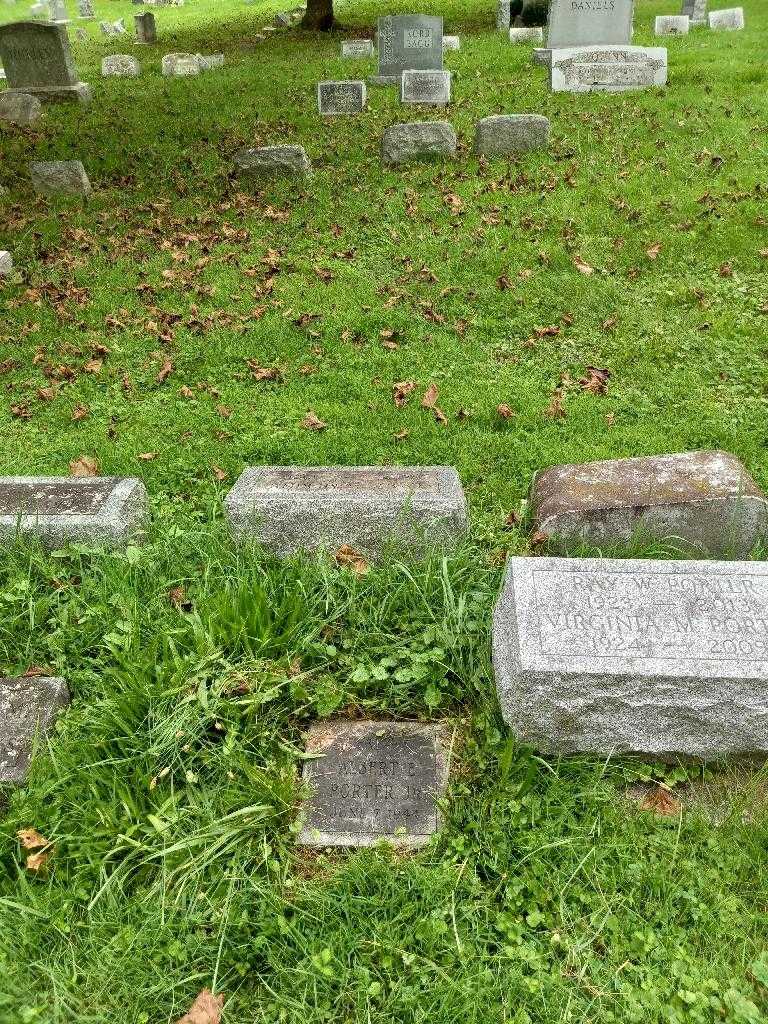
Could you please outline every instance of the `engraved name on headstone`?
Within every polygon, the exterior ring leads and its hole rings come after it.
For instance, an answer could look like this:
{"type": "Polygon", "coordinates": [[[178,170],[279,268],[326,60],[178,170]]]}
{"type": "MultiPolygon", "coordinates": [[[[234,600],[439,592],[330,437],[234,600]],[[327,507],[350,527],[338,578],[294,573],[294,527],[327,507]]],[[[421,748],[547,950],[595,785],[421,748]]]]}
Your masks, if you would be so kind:
{"type": "Polygon", "coordinates": [[[665,85],[667,80],[667,50],[663,48],[649,48],[625,46],[600,46],[563,48],[552,51],[550,65],[550,87],[553,92],[589,92],[593,91],[616,92],[665,85]]]}
{"type": "Polygon", "coordinates": [[[520,739],[548,752],[639,753],[667,757],[682,755],[704,759],[768,753],[768,564],[759,562],[674,561],[546,558],[510,558],[502,592],[494,613],[493,652],[497,689],[504,717],[520,739]]]}
{"type": "Polygon", "coordinates": [[[402,73],[400,99],[402,103],[407,104],[444,106],[451,102],[451,71],[427,71],[407,70],[402,73]]]}
{"type": "Polygon", "coordinates": [[[317,88],[318,108],[320,113],[324,115],[335,115],[361,113],[366,105],[366,84],[361,80],[359,81],[327,81],[319,82],[317,88]]]}
{"type": "Polygon", "coordinates": [[[409,847],[422,846],[439,827],[440,817],[436,802],[443,796],[448,780],[447,752],[449,747],[447,729],[436,725],[407,722],[331,722],[314,724],[307,736],[306,753],[313,756],[305,762],[303,777],[310,793],[303,806],[304,824],[298,840],[301,845],[354,847],[371,845],[382,840],[409,847]]]}
{"type": "Polygon", "coordinates": [[[379,84],[399,84],[403,70],[441,70],[443,66],[443,18],[421,15],[395,15],[380,18],[378,22],[378,49],[379,63],[378,74],[373,80],[379,84]]]}
{"type": "Polygon", "coordinates": [[[71,100],[86,102],[90,99],[90,90],[87,84],[78,81],[77,72],[72,59],[66,28],[62,25],[29,21],[0,26],[0,62],[5,68],[9,90],[33,94],[43,101],[71,100]]]}
{"type": "Polygon", "coordinates": [[[587,46],[606,44],[629,44],[632,38],[633,0],[552,0],[549,12],[547,47],[551,49],[560,47],[587,46]]]}

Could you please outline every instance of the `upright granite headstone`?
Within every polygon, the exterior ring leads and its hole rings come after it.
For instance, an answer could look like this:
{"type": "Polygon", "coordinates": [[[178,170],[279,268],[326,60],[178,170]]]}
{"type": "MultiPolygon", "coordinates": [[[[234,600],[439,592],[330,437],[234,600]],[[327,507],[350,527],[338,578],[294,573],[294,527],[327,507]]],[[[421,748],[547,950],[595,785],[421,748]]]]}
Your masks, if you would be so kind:
{"type": "Polygon", "coordinates": [[[2,250],[0,253],[0,278],[9,277],[13,270],[13,260],[10,252],[6,250],[2,250]]]}
{"type": "Polygon", "coordinates": [[[142,45],[154,44],[157,40],[155,16],[152,12],[146,12],[134,16],[134,22],[136,37],[136,45],[142,45]]]}
{"type": "Polygon", "coordinates": [[[547,48],[552,49],[563,47],[590,46],[608,44],[630,44],[632,38],[633,0],[551,0],[548,25],[547,48]]]}
{"type": "Polygon", "coordinates": [[[30,163],[30,175],[34,189],[38,194],[51,197],[81,195],[87,197],[91,195],[92,190],[90,182],[82,162],[78,160],[66,161],[38,161],[30,163]]]}
{"type": "Polygon", "coordinates": [[[425,844],[441,825],[437,801],[444,796],[448,780],[449,732],[437,725],[412,722],[339,722],[316,723],[307,734],[306,753],[311,756],[304,764],[303,779],[310,792],[302,807],[303,827],[298,839],[299,844],[315,847],[364,847],[383,840],[412,849],[425,844]]]}
{"type": "Polygon", "coordinates": [[[40,676],[0,678],[0,783],[21,783],[26,775],[35,742],[40,739],[52,728],[59,713],[69,702],[69,694],[65,681],[60,678],[40,676]]]}
{"type": "Polygon", "coordinates": [[[102,58],[101,73],[103,77],[130,77],[134,78],[139,76],[141,72],[141,68],[139,62],[133,55],[127,54],[112,54],[102,58]]]}
{"type": "Polygon", "coordinates": [[[632,753],[665,758],[691,757],[704,760],[735,756],[768,756],[768,562],[664,561],[531,557],[510,559],[493,621],[493,664],[503,717],[521,741],[550,754],[586,752],[604,755],[632,753]]]}
{"type": "Polygon", "coordinates": [[[546,147],[549,141],[550,131],[550,122],[545,116],[531,114],[516,114],[514,115],[492,115],[481,119],[477,124],[474,149],[477,154],[486,157],[508,157],[513,154],[546,147]]]}
{"type": "Polygon", "coordinates": [[[225,500],[226,515],[237,538],[253,538],[283,556],[302,550],[324,549],[333,552],[347,545],[364,554],[377,554],[392,541],[418,549],[431,544],[453,544],[465,532],[467,523],[466,502],[456,470],[449,467],[344,467],[264,467],[246,468],[225,500]]]}
{"type": "Polygon", "coordinates": [[[709,12],[708,19],[709,28],[713,30],[722,30],[731,31],[744,29],[745,25],[744,11],[742,7],[727,9],[709,12]]]}
{"type": "Polygon", "coordinates": [[[443,18],[421,15],[394,15],[380,18],[378,22],[378,46],[379,64],[378,75],[371,80],[377,84],[399,84],[403,70],[441,70],[443,66],[443,18]]]}
{"type": "Polygon", "coordinates": [[[452,158],[456,156],[457,140],[455,131],[448,121],[428,121],[400,123],[388,126],[383,133],[381,145],[381,156],[383,164],[392,165],[441,158],[452,158]]]}
{"type": "Polygon", "coordinates": [[[511,25],[511,0],[498,0],[497,4],[496,19],[496,26],[499,31],[507,32],[511,25]]]}
{"type": "Polygon", "coordinates": [[[95,17],[95,12],[93,4],[93,0],[78,0],[78,14],[79,20],[93,20],[95,17]]]}
{"type": "Polygon", "coordinates": [[[58,101],[69,100],[88,102],[92,96],[88,85],[79,81],[72,58],[65,26],[31,21],[14,23],[0,27],[0,61],[5,68],[10,92],[32,93],[42,101],[58,101]]]}
{"type": "Polygon", "coordinates": [[[683,0],[681,14],[689,17],[691,25],[705,25],[707,22],[708,4],[708,0],[683,0]]]}
{"type": "Polygon", "coordinates": [[[34,123],[42,116],[42,108],[39,100],[31,94],[16,91],[12,92],[0,92],[0,122],[6,122],[25,127],[34,123]]]}
{"type": "Polygon", "coordinates": [[[303,146],[296,145],[276,145],[272,146],[242,148],[234,154],[235,168],[239,178],[261,183],[266,179],[295,178],[304,178],[312,176],[312,164],[303,146]]]}
{"type": "Polygon", "coordinates": [[[136,478],[92,477],[2,477],[0,481],[0,536],[9,540],[19,532],[35,535],[46,547],[55,547],[70,541],[119,547],[132,539],[143,524],[146,514],[146,491],[143,483],[136,478]]]}
{"type": "Polygon", "coordinates": [[[553,92],[590,92],[594,91],[615,92],[665,85],[667,80],[667,50],[663,48],[649,48],[626,46],[605,46],[562,48],[550,51],[550,87],[553,92]]]}
{"type": "Polygon", "coordinates": [[[64,0],[50,0],[49,7],[50,12],[49,16],[51,21],[58,24],[68,24],[70,20],[64,0]]]}

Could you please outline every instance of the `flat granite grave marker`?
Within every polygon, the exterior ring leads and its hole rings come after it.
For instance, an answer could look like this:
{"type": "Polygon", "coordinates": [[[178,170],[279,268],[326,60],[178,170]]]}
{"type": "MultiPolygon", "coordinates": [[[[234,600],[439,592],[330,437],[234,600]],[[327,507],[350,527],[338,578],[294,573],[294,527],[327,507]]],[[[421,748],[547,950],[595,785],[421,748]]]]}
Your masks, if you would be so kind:
{"type": "Polygon", "coordinates": [[[424,845],[440,826],[440,815],[436,802],[443,797],[447,786],[449,769],[448,757],[449,741],[448,730],[438,725],[412,722],[353,722],[340,721],[314,724],[307,734],[306,753],[315,756],[305,762],[302,778],[311,793],[302,806],[305,821],[297,843],[314,847],[364,847],[384,840],[396,845],[412,848],[424,845]]]}
{"type": "Polygon", "coordinates": [[[665,85],[667,81],[667,50],[663,48],[648,48],[627,46],[565,47],[551,51],[550,65],[550,87],[553,92],[617,92],[665,85]]]}
{"type": "Polygon", "coordinates": [[[461,48],[461,44],[460,37],[455,35],[445,35],[443,38],[443,51],[459,51],[461,48]]]}
{"type": "Polygon", "coordinates": [[[163,56],[161,60],[161,75],[168,77],[182,77],[195,76],[200,74],[200,63],[197,55],[189,53],[170,53],[163,56]]]}
{"type": "Polygon", "coordinates": [[[580,46],[594,46],[606,44],[629,44],[632,38],[633,0],[551,0],[548,24],[547,45],[549,49],[580,46]]]}
{"type": "Polygon", "coordinates": [[[516,44],[541,43],[544,39],[543,27],[511,27],[509,30],[509,38],[511,43],[516,44]]]}
{"type": "Polygon", "coordinates": [[[320,549],[335,551],[346,545],[365,554],[377,554],[392,540],[419,550],[429,544],[452,544],[467,530],[466,502],[456,470],[449,467],[342,467],[262,467],[246,468],[225,499],[225,510],[234,534],[239,538],[253,538],[283,556],[298,551],[320,549]]]}
{"type": "Polygon", "coordinates": [[[59,101],[72,100],[84,103],[91,99],[90,87],[85,83],[78,81],[77,71],[73,62],[65,26],[49,23],[29,21],[0,26],[0,61],[5,69],[9,88],[5,95],[16,91],[35,95],[41,101],[59,101]]]}
{"type": "Polygon", "coordinates": [[[477,124],[474,149],[476,154],[487,157],[503,157],[518,153],[546,147],[549,141],[550,129],[549,119],[541,115],[529,114],[514,114],[512,115],[492,115],[481,119],[477,124]]]}
{"type": "Polygon", "coordinates": [[[58,196],[70,196],[81,195],[87,197],[91,195],[92,191],[89,179],[81,161],[75,160],[67,161],[47,161],[31,162],[30,167],[30,173],[33,186],[38,194],[51,197],[58,196]]]}
{"type": "Polygon", "coordinates": [[[235,169],[241,178],[257,180],[288,177],[303,178],[312,176],[312,166],[304,147],[297,145],[276,145],[261,147],[250,147],[239,150],[234,156],[235,169]]]}
{"type": "Polygon", "coordinates": [[[130,77],[134,78],[139,76],[141,72],[141,68],[138,61],[134,56],[126,54],[112,54],[102,58],[101,73],[103,77],[130,77]]]}
{"type": "Polygon", "coordinates": [[[654,30],[656,36],[684,35],[689,33],[690,24],[690,20],[688,16],[680,15],[668,15],[664,16],[656,16],[654,30]]]}
{"type": "Polygon", "coordinates": [[[0,93],[0,121],[11,123],[21,126],[28,126],[36,122],[42,116],[42,109],[39,99],[34,95],[18,91],[0,93]]]}
{"type": "Polygon", "coordinates": [[[120,546],[131,540],[143,525],[146,515],[146,489],[138,478],[92,477],[0,477],[0,537],[13,538],[18,532],[33,534],[47,547],[55,547],[68,542],[91,543],[97,545],[120,546]]]}
{"type": "Polygon", "coordinates": [[[420,105],[445,106],[451,102],[451,71],[427,71],[407,70],[402,73],[400,93],[400,101],[405,104],[420,105]]]}
{"type": "Polygon", "coordinates": [[[13,270],[13,260],[10,252],[3,249],[0,253],[0,278],[9,277],[13,270]]]}
{"type": "Polygon", "coordinates": [[[374,50],[373,41],[369,39],[360,39],[358,40],[348,40],[342,41],[342,45],[341,54],[342,58],[368,58],[374,56],[374,50]]]}
{"type": "Polygon", "coordinates": [[[548,535],[559,550],[576,550],[580,544],[611,545],[627,543],[639,532],[660,540],[673,539],[694,552],[745,558],[760,539],[768,536],[768,500],[738,458],[722,450],[697,452],[602,461],[592,463],[555,466],[536,474],[531,488],[531,504],[535,530],[548,535]]]}
{"type": "Polygon", "coordinates": [[[744,29],[745,25],[744,12],[742,6],[737,8],[727,9],[709,12],[708,19],[709,28],[712,30],[723,30],[732,31],[744,29]]]}
{"type": "Polygon", "coordinates": [[[65,681],[58,677],[32,676],[0,679],[0,783],[19,783],[23,781],[28,768],[35,741],[51,729],[58,715],[69,703],[69,694],[65,681]]]}
{"type": "Polygon", "coordinates": [[[157,40],[155,16],[152,12],[145,12],[134,16],[134,22],[137,45],[147,45],[154,44],[157,40]]]}
{"type": "Polygon", "coordinates": [[[403,70],[443,70],[443,18],[421,15],[396,15],[378,18],[378,48],[379,62],[378,75],[370,79],[376,84],[399,84],[403,70]]]}
{"type": "Polygon", "coordinates": [[[323,81],[318,83],[317,90],[318,110],[323,115],[339,115],[360,113],[365,109],[367,95],[365,82],[360,81],[323,81]]]}
{"type": "Polygon", "coordinates": [[[382,136],[381,151],[382,163],[390,165],[441,158],[452,158],[456,156],[457,140],[455,131],[450,123],[446,121],[433,122],[412,122],[395,124],[386,128],[382,136]]]}
{"type": "Polygon", "coordinates": [[[547,753],[639,754],[668,759],[683,757],[705,760],[768,755],[768,563],[760,562],[673,561],[515,557],[509,560],[493,623],[493,661],[498,696],[504,718],[519,740],[547,753]]]}

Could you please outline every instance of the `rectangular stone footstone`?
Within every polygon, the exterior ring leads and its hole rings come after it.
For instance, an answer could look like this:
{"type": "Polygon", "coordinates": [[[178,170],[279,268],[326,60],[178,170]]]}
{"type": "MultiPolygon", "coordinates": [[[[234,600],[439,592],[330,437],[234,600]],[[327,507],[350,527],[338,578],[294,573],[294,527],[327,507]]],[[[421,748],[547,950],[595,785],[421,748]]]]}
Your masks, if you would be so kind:
{"type": "Polygon", "coordinates": [[[81,161],[75,160],[65,161],[37,161],[30,164],[30,175],[34,189],[38,194],[51,197],[81,195],[87,197],[91,195],[92,191],[89,179],[81,161]]]}
{"type": "Polygon", "coordinates": [[[443,38],[443,48],[444,52],[449,51],[459,51],[461,48],[461,41],[459,36],[453,35],[445,35],[443,38]]]}
{"type": "Polygon", "coordinates": [[[535,531],[547,535],[558,550],[575,551],[582,543],[611,546],[628,543],[639,534],[675,543],[694,553],[746,558],[757,542],[768,535],[768,501],[743,464],[734,455],[720,451],[704,451],[668,455],[633,458],[552,467],[535,475],[530,496],[535,531]]]}
{"type": "Polygon", "coordinates": [[[679,15],[656,16],[654,31],[656,36],[684,35],[689,33],[690,24],[690,20],[687,16],[679,15]]]}
{"type": "Polygon", "coordinates": [[[509,38],[511,43],[516,44],[542,43],[544,39],[543,27],[511,27],[509,30],[509,38]]]}
{"type": "Polygon", "coordinates": [[[768,755],[768,563],[738,562],[539,558],[510,558],[493,620],[493,661],[498,697],[505,720],[519,740],[549,754],[638,754],[672,760],[679,757],[705,760],[768,755]]]}
{"type": "Polygon", "coordinates": [[[69,702],[69,693],[64,680],[56,677],[33,676],[0,679],[0,783],[19,783],[23,781],[28,768],[35,741],[50,730],[60,712],[69,702]]]}
{"type": "Polygon", "coordinates": [[[708,20],[709,28],[713,30],[724,30],[728,31],[741,30],[745,27],[744,11],[742,7],[727,9],[710,12],[708,16],[708,20]]]}
{"type": "Polygon", "coordinates": [[[86,103],[91,99],[90,86],[79,81],[70,50],[66,27],[60,24],[27,21],[0,26],[0,63],[5,69],[9,90],[34,95],[42,102],[71,101],[86,103]]]}
{"type": "Polygon", "coordinates": [[[708,4],[708,0],[683,0],[681,14],[689,17],[691,25],[706,25],[707,21],[708,4]]]}
{"type": "Polygon", "coordinates": [[[238,151],[234,157],[235,170],[241,178],[257,180],[271,178],[303,178],[312,176],[312,166],[305,149],[298,145],[276,145],[262,147],[246,148],[238,151]]]}
{"type": "Polygon", "coordinates": [[[68,542],[78,542],[98,545],[121,546],[133,539],[143,524],[146,516],[146,491],[143,483],[137,478],[96,477],[1,477],[0,482],[0,537],[11,539],[19,532],[35,535],[46,547],[57,547],[68,542]]]}
{"type": "Polygon", "coordinates": [[[451,73],[447,71],[419,71],[407,70],[402,73],[400,93],[400,99],[403,104],[445,106],[451,102],[451,73]]]}
{"type": "Polygon", "coordinates": [[[392,543],[420,550],[429,545],[451,545],[467,531],[466,501],[457,472],[451,467],[281,467],[267,466],[245,469],[225,500],[226,513],[235,536],[241,539],[252,538],[283,556],[303,550],[323,549],[333,552],[346,545],[364,554],[375,555],[392,543]]]}
{"type": "Polygon", "coordinates": [[[475,152],[479,155],[491,158],[507,156],[548,146],[550,131],[550,123],[547,117],[533,114],[515,114],[513,115],[492,115],[481,119],[477,124],[475,140],[475,152]]]}
{"type": "Polygon", "coordinates": [[[389,165],[440,158],[453,158],[456,154],[457,139],[455,131],[449,122],[412,122],[395,124],[386,128],[382,136],[381,154],[383,163],[389,165]]]}
{"type": "Polygon", "coordinates": [[[368,58],[374,56],[374,50],[373,41],[369,39],[361,39],[359,40],[348,40],[342,41],[342,47],[341,54],[342,58],[368,58]]]}
{"type": "Polygon", "coordinates": [[[421,15],[393,15],[379,18],[377,35],[379,63],[377,76],[371,79],[375,84],[388,84],[399,85],[403,70],[443,70],[443,18],[421,15]]]}
{"type": "Polygon", "coordinates": [[[361,113],[365,107],[367,97],[365,81],[353,81],[323,81],[318,83],[317,89],[318,109],[321,114],[325,116],[361,113]]]}
{"type": "Polygon", "coordinates": [[[425,844],[440,827],[440,815],[436,802],[444,796],[448,780],[449,731],[439,725],[410,722],[336,722],[316,723],[307,734],[306,753],[313,756],[304,764],[303,779],[310,792],[302,807],[303,827],[298,839],[298,844],[315,847],[368,847],[383,840],[399,846],[414,848],[425,844]]]}
{"type": "Polygon", "coordinates": [[[649,48],[629,46],[566,47],[552,50],[550,60],[550,87],[553,92],[617,92],[665,85],[667,81],[667,50],[663,48],[649,48]]]}

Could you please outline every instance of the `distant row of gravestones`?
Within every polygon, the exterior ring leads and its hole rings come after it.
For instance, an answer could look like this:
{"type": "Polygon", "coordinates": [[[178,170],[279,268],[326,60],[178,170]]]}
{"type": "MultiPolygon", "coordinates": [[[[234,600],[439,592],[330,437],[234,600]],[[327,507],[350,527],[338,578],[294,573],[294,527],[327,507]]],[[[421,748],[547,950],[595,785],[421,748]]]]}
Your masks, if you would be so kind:
{"type": "MultiPolygon", "coordinates": [[[[613,559],[550,556],[509,558],[492,625],[494,674],[502,713],[518,739],[546,753],[639,754],[667,759],[690,758],[705,760],[768,754],[768,567],[764,562],[613,559]]],[[[559,551],[578,553],[582,544],[626,545],[640,531],[700,553],[743,557],[768,534],[768,500],[738,459],[724,452],[710,451],[553,467],[535,476],[531,496],[533,528],[559,551]]],[[[365,558],[388,559],[404,547],[418,553],[452,546],[467,533],[467,508],[458,474],[450,467],[264,467],[246,469],[225,499],[226,514],[236,538],[257,541],[280,556],[321,549],[335,554],[337,563],[366,571],[365,558]]],[[[304,779],[308,787],[299,842],[314,846],[362,846],[382,839],[412,847],[424,843],[441,823],[436,801],[445,795],[454,740],[449,723],[331,721],[314,724],[307,734],[304,779]]],[[[50,547],[70,542],[116,545],[137,541],[146,518],[146,491],[140,480],[120,478],[0,478],[0,532],[10,541],[18,531],[32,533],[50,547]]],[[[34,674],[0,681],[0,782],[23,781],[36,736],[50,728],[70,697],[64,679],[34,674]]]]}

